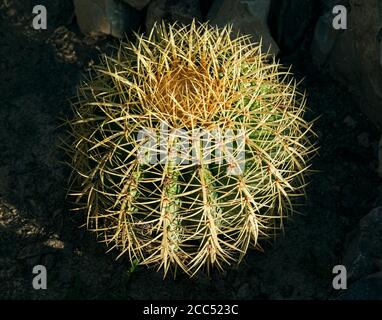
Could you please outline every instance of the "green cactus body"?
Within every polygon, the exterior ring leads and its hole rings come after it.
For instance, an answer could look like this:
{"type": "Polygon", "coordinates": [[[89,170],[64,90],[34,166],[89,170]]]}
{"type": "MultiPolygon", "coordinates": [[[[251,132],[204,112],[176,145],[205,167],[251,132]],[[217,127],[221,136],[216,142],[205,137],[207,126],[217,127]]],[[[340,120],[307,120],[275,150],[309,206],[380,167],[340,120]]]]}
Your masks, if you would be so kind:
{"type": "Polygon", "coordinates": [[[260,248],[259,240],[271,237],[282,225],[282,220],[293,212],[293,199],[304,193],[304,176],[316,147],[310,140],[313,135],[310,122],[304,121],[305,97],[296,91],[296,83],[290,80],[290,71],[280,71],[280,66],[245,36],[232,39],[230,27],[220,29],[201,24],[193,23],[187,26],[165,25],[155,26],[148,36],[138,36],[135,43],[122,42],[114,57],[105,57],[79,89],[78,100],[73,105],[75,116],[69,122],[73,141],[69,148],[72,161],[71,194],[75,196],[76,208],[87,211],[87,228],[95,231],[108,246],[143,264],[160,266],[166,273],[172,267],[179,267],[190,276],[203,267],[217,267],[240,262],[250,246],[260,248]]]}

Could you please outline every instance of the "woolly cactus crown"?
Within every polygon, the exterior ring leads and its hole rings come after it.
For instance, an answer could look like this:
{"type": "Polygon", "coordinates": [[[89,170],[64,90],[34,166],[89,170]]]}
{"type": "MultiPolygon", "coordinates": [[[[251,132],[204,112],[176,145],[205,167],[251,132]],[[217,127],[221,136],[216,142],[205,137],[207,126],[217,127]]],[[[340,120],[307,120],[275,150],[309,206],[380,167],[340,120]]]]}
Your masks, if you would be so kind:
{"type": "Polygon", "coordinates": [[[271,237],[282,225],[282,219],[292,212],[292,199],[304,193],[304,174],[314,147],[309,138],[312,124],[304,120],[305,96],[296,91],[296,83],[268,55],[261,52],[261,45],[251,43],[250,38],[243,36],[232,39],[230,26],[220,29],[194,22],[186,26],[164,24],[155,26],[147,36],[137,36],[137,42],[122,42],[114,57],[105,57],[79,89],[78,100],[73,107],[76,116],[69,121],[74,142],[70,147],[72,162],[71,192],[76,198],[77,208],[86,211],[88,228],[97,232],[101,241],[143,264],[154,264],[164,268],[165,274],[171,266],[179,267],[192,276],[203,266],[223,267],[224,263],[240,262],[250,246],[260,248],[258,239],[271,237]],[[191,148],[183,148],[185,142],[191,148]]]}

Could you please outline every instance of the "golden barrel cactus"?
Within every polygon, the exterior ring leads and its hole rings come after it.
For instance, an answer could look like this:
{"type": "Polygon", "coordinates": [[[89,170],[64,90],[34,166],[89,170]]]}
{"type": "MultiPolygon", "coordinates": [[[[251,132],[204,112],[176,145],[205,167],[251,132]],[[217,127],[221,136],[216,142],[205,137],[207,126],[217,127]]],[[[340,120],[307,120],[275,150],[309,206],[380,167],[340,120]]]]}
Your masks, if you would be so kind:
{"type": "Polygon", "coordinates": [[[136,42],[121,42],[113,56],[105,56],[79,88],[78,97],[73,104],[74,118],[69,121],[72,142],[69,147],[73,170],[71,178],[70,194],[75,197],[76,208],[86,212],[88,229],[95,231],[102,242],[142,264],[162,267],[165,275],[171,267],[180,268],[191,276],[201,268],[214,266],[221,268],[226,264],[239,263],[250,246],[260,248],[259,241],[274,235],[282,225],[283,218],[293,213],[293,197],[304,194],[304,175],[314,150],[312,123],[304,120],[305,96],[298,92],[289,71],[283,71],[270,55],[261,52],[261,44],[252,44],[248,36],[232,37],[230,26],[221,29],[193,22],[189,25],[156,25],[148,35],[137,36],[136,42]]]}

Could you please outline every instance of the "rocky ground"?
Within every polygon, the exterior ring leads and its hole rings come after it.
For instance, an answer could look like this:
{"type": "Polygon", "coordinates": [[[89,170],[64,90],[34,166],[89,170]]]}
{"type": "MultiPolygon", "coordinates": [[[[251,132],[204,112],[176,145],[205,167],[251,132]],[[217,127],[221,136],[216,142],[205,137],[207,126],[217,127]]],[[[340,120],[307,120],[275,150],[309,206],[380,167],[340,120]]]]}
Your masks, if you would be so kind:
{"type": "Polygon", "coordinates": [[[300,90],[307,90],[310,110],[306,117],[312,119],[320,116],[314,127],[319,137],[320,151],[312,166],[316,171],[310,178],[306,202],[286,225],[284,234],[279,235],[273,244],[265,244],[265,253],[251,251],[242,264],[223,273],[201,274],[191,280],[180,274],[175,280],[170,277],[162,280],[162,274],[143,267],[131,270],[129,261],[125,259],[115,260],[115,253],[105,254],[105,246],[96,243],[95,237],[79,227],[84,221],[83,217],[70,211],[70,207],[65,198],[69,170],[65,163],[65,153],[58,147],[60,138],[66,135],[61,118],[70,115],[69,98],[73,96],[82,74],[97,58],[98,53],[106,51],[116,40],[107,37],[95,38],[82,36],[77,28],[71,1],[58,1],[55,6],[46,1],[49,12],[49,26],[47,31],[35,31],[30,27],[32,6],[30,1],[8,0],[0,4],[0,198],[0,299],[181,299],[212,298],[233,299],[327,299],[336,298],[343,294],[332,289],[332,266],[349,261],[352,270],[349,297],[363,298],[366,287],[377,292],[370,285],[379,274],[381,245],[378,213],[364,219],[370,210],[382,204],[378,186],[381,182],[376,173],[378,140],[377,133],[360,111],[349,92],[312,64],[309,51],[309,38],[290,56],[281,56],[283,64],[292,65],[297,79],[303,79],[300,90]],[[48,289],[36,291],[32,287],[32,267],[41,263],[48,268],[48,289]]]}

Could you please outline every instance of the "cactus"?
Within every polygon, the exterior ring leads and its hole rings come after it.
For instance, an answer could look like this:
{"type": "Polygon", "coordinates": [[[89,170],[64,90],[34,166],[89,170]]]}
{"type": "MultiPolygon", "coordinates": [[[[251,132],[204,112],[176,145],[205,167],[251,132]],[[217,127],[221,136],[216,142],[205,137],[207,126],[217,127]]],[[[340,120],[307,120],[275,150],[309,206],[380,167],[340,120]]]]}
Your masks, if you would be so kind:
{"type": "Polygon", "coordinates": [[[171,269],[181,269],[192,277],[200,268],[219,268],[242,261],[249,247],[261,249],[260,240],[272,237],[282,227],[284,218],[290,216],[294,210],[294,198],[304,194],[305,176],[316,148],[312,141],[312,123],[303,119],[306,108],[305,94],[299,92],[289,70],[282,69],[271,55],[261,52],[261,44],[252,44],[249,36],[232,37],[230,25],[221,29],[193,22],[189,25],[166,24],[156,25],[148,35],[138,35],[135,42],[122,41],[113,56],[105,56],[79,88],[77,97],[73,104],[74,117],[69,122],[72,141],[69,147],[72,171],[70,189],[71,196],[75,197],[76,209],[86,212],[88,229],[96,232],[98,239],[112,249],[144,265],[155,265],[164,270],[164,275],[171,269]]]}

